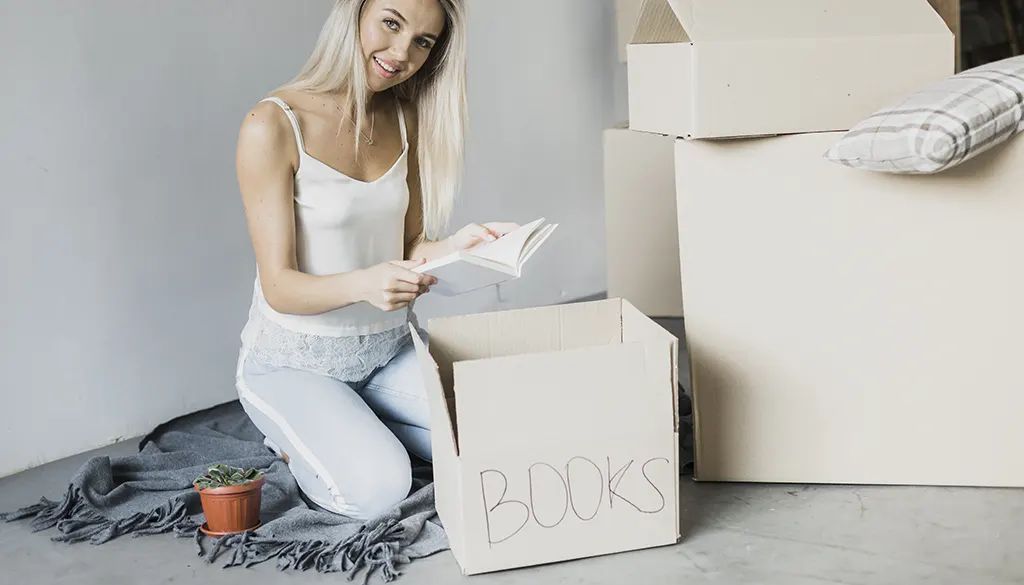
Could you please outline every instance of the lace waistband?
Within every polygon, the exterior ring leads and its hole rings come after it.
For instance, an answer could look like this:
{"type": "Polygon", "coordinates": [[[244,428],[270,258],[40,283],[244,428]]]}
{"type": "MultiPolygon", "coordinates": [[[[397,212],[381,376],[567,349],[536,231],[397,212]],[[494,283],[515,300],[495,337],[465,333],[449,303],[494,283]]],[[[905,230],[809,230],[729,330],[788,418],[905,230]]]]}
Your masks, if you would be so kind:
{"type": "MultiPolygon", "coordinates": [[[[411,338],[407,324],[377,333],[337,337],[298,332],[285,328],[269,319],[254,307],[242,335],[242,340],[246,355],[263,364],[280,367],[289,367],[332,377],[344,382],[357,382],[365,379],[376,369],[391,360],[411,338]]],[[[410,311],[408,320],[416,326],[415,315],[410,311]]]]}

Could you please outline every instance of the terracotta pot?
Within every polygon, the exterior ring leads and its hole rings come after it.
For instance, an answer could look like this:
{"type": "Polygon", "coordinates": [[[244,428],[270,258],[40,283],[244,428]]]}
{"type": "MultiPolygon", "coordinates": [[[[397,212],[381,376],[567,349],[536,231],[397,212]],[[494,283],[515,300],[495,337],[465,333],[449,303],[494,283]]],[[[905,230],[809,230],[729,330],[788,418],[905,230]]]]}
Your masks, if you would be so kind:
{"type": "Polygon", "coordinates": [[[194,486],[195,490],[199,493],[206,522],[200,529],[206,534],[216,536],[241,532],[253,529],[260,525],[261,489],[266,479],[262,477],[244,484],[204,489],[194,486]]]}

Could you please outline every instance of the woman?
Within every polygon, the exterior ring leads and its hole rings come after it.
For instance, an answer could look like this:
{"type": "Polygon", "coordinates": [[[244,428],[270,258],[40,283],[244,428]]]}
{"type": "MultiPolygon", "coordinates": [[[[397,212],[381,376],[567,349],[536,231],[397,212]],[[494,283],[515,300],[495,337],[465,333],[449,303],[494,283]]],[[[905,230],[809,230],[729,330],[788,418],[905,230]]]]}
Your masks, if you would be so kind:
{"type": "Polygon", "coordinates": [[[237,172],[258,270],[235,377],[241,403],[270,446],[286,460],[302,491],[315,503],[328,510],[365,520],[386,511],[407,496],[411,485],[410,453],[431,460],[428,407],[410,339],[413,301],[436,281],[412,269],[426,261],[498,237],[517,226],[504,223],[470,224],[444,240],[434,240],[448,219],[462,164],[465,111],[465,20],[462,0],[337,0],[308,62],[295,79],[255,106],[243,122],[238,139],[237,172]]]}

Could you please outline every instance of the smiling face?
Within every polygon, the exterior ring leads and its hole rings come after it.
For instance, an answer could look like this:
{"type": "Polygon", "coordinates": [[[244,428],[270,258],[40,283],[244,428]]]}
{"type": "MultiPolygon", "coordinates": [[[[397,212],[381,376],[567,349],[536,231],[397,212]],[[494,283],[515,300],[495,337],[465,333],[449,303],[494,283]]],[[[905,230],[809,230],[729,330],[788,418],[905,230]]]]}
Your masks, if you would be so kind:
{"type": "Polygon", "coordinates": [[[423,66],[441,35],[445,24],[445,14],[438,0],[366,0],[360,19],[360,42],[365,63],[368,88],[374,92],[381,92],[397,85],[410,78],[423,66]]]}

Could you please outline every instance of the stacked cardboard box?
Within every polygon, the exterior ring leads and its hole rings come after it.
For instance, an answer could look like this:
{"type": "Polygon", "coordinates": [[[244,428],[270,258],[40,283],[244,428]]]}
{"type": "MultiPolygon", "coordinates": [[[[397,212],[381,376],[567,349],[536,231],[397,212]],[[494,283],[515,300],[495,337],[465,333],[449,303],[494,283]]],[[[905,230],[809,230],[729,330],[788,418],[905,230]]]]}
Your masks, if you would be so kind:
{"type": "Polygon", "coordinates": [[[1017,332],[1024,323],[1024,270],[1012,255],[1024,242],[1016,219],[1024,208],[1024,193],[1012,186],[1024,181],[1024,143],[1019,141],[936,176],[900,176],[853,170],[825,161],[821,155],[847,129],[876,110],[954,72],[954,37],[926,0],[648,0],[643,3],[628,52],[630,129],[674,137],[678,231],[686,333],[691,361],[696,440],[696,477],[702,480],[1024,486],[1024,427],[1018,424],[1024,398],[1016,385],[1017,332]]]}
{"type": "MultiPolygon", "coordinates": [[[[679,285],[679,265],[674,176],[673,139],[662,135],[632,131],[623,125],[605,130],[603,137],[607,292],[609,297],[627,298],[646,315],[658,317],[682,317],[682,300],[679,285]]],[[[626,61],[626,48],[636,26],[643,0],[616,0],[617,39],[621,61],[626,61]]]]}
{"type": "MultiPolygon", "coordinates": [[[[875,103],[943,70],[922,71],[904,78],[903,72],[922,63],[921,55],[935,55],[937,43],[949,53],[948,40],[932,23],[925,24],[923,44],[908,52],[901,43],[914,43],[913,34],[896,5],[895,14],[872,12],[886,3],[875,3],[858,10],[850,27],[874,27],[886,35],[886,42],[856,44],[864,53],[842,46],[837,54],[828,48],[851,40],[841,30],[816,32],[805,28],[818,17],[808,7],[821,10],[826,19],[830,8],[842,15],[851,9],[842,5],[764,2],[724,3],[717,15],[707,15],[707,3],[680,1],[675,5],[704,24],[709,18],[722,17],[719,29],[700,36],[700,46],[651,48],[651,58],[634,59],[638,71],[630,73],[635,84],[646,84],[645,89],[631,91],[629,128],[669,135],[629,132],[622,128],[607,129],[604,134],[604,159],[607,292],[610,297],[628,298],[648,316],[682,317],[682,299],[679,284],[676,216],[672,166],[672,136],[740,135],[845,129],[863,113],[863,105],[875,103]],[[702,96],[705,107],[698,118],[713,125],[691,132],[685,108],[688,65],[702,52],[701,72],[720,74],[712,49],[720,42],[733,43],[727,49],[747,67],[736,67],[728,74],[737,82],[718,94],[702,96]],[[757,19],[763,14],[776,27],[769,34],[779,41],[794,41],[794,33],[805,41],[826,40],[820,52],[806,51],[792,44],[778,43],[760,61],[750,60],[751,46],[735,43],[765,40],[757,19]],[[767,118],[756,108],[747,111],[742,104],[718,103],[718,99],[746,95],[752,102],[800,97],[793,105],[811,106],[811,110],[789,108],[790,117],[767,118]],[[894,72],[896,79],[878,79],[876,85],[857,83],[881,70],[894,72]],[[826,77],[815,87],[786,86],[812,75],[826,77]],[[842,89],[855,87],[867,93],[847,96],[842,89]],[[902,61],[879,67],[894,56],[902,61]],[[714,111],[721,111],[724,121],[713,118],[714,111]],[[764,86],[774,87],[777,91],[762,93],[764,86]],[[754,29],[733,29],[736,24],[754,29]],[[839,83],[828,75],[842,76],[839,83]],[[733,34],[738,38],[719,38],[733,34]]],[[[615,0],[617,45],[620,61],[627,62],[627,47],[636,31],[644,0],[615,0]]],[[[645,26],[655,41],[682,39],[668,31],[677,19],[666,1],[648,12],[645,26]]],[[[948,23],[958,23],[959,0],[928,0],[948,23]]],[[[718,52],[718,58],[729,58],[729,53],[718,52]]]]}
{"type": "Polygon", "coordinates": [[[630,129],[688,138],[717,138],[845,130],[884,105],[953,73],[953,36],[926,0],[771,0],[649,0],[644,3],[628,53],[630,129]]]}
{"type": "Polygon", "coordinates": [[[1018,334],[1024,324],[1024,268],[1018,258],[1024,242],[1019,218],[1024,216],[1024,140],[1017,140],[935,176],[897,176],[840,167],[820,156],[842,133],[816,133],[731,141],[677,141],[683,286],[686,300],[686,335],[692,363],[698,479],[776,482],[1024,486],[1024,427],[1018,356],[1024,347],[1018,334]]]}
{"type": "Polygon", "coordinates": [[[608,296],[626,298],[648,315],[658,317],[682,317],[676,212],[673,138],[660,135],[633,131],[626,128],[613,128],[604,131],[604,172],[607,288],[608,296]]]}

